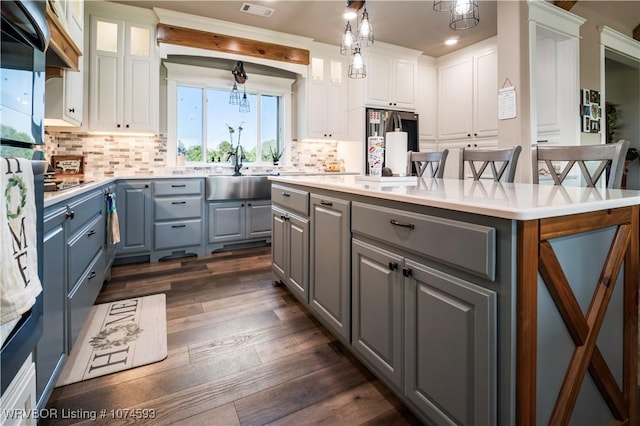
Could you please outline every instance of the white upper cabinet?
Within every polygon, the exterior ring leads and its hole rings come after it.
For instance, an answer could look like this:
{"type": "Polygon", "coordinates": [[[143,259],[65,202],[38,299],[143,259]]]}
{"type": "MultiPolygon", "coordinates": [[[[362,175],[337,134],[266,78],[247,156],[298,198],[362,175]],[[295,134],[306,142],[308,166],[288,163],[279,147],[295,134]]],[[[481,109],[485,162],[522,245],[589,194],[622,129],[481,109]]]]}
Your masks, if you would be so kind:
{"type": "Polygon", "coordinates": [[[437,95],[437,69],[434,59],[423,55],[418,62],[418,75],[416,84],[416,111],[419,115],[419,139],[422,141],[433,141],[436,139],[437,95]]]}
{"type": "Polygon", "coordinates": [[[438,140],[458,140],[488,137],[493,137],[497,135],[497,97],[498,93],[497,70],[497,52],[495,41],[490,43],[482,42],[463,51],[452,54],[439,61],[438,72],[438,140]]]}
{"type": "Polygon", "coordinates": [[[90,81],[89,127],[91,131],[157,133],[159,109],[158,105],[159,83],[159,63],[156,52],[155,41],[155,25],[143,23],[131,22],[123,18],[91,14],[90,81]]]}
{"type": "Polygon", "coordinates": [[[78,48],[82,51],[84,47],[84,0],[66,0],[66,27],[71,37],[78,48]]]}
{"type": "Polygon", "coordinates": [[[388,109],[407,110],[415,110],[415,94],[417,71],[417,58],[407,59],[372,52],[367,54],[367,76],[365,80],[365,105],[381,107],[388,109]]]}
{"type": "Polygon", "coordinates": [[[580,144],[580,117],[577,113],[580,98],[579,85],[579,45],[580,27],[586,20],[545,2],[529,2],[529,25],[531,86],[532,138],[533,143],[544,143],[570,145],[580,144]]]}
{"type": "Polygon", "coordinates": [[[83,120],[83,90],[84,62],[81,57],[79,64],[79,71],[65,70],[63,76],[50,78],[46,81],[45,92],[45,125],[52,127],[81,127],[83,120]]]}
{"type": "Polygon", "coordinates": [[[298,107],[298,139],[317,139],[338,140],[344,137],[345,133],[346,99],[346,66],[342,57],[338,55],[333,56],[317,48],[312,53],[307,78],[301,79],[297,82],[298,107]]]}

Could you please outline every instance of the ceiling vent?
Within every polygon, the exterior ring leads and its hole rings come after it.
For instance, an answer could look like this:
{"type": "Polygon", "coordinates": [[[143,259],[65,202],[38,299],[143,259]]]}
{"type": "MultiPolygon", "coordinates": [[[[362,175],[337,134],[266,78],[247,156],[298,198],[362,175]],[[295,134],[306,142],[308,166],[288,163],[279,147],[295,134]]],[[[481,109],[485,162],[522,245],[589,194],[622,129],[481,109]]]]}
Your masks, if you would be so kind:
{"type": "Polygon", "coordinates": [[[240,9],[243,12],[253,14],[258,16],[267,17],[271,17],[275,10],[275,9],[270,8],[258,5],[244,2],[240,9]]]}

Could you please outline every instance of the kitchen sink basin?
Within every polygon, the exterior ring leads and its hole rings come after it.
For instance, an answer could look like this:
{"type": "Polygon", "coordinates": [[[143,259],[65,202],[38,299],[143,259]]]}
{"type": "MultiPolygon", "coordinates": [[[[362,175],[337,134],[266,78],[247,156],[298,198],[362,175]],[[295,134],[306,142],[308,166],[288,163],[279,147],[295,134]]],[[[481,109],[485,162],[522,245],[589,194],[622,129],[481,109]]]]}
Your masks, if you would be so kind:
{"type": "Polygon", "coordinates": [[[271,183],[266,175],[262,176],[253,176],[210,176],[206,178],[206,200],[213,200],[253,199],[266,199],[271,197],[271,183]]]}

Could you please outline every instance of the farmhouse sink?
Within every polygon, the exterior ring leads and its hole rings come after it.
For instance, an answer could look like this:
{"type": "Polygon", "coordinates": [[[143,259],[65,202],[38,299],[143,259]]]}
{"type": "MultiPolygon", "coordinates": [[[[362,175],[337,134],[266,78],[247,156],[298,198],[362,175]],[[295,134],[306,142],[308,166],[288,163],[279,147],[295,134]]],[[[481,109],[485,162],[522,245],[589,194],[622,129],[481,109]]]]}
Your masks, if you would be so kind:
{"type": "Polygon", "coordinates": [[[206,200],[213,200],[253,199],[266,199],[271,197],[271,185],[267,175],[257,176],[226,176],[210,176],[206,178],[206,200]]]}

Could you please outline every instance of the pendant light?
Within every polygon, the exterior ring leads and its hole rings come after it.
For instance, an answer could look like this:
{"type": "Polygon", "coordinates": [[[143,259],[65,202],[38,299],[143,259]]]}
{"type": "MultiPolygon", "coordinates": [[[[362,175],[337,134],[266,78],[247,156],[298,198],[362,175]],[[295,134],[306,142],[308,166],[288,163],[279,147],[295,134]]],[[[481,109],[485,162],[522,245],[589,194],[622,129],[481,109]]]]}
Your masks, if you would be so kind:
{"type": "Polygon", "coordinates": [[[232,90],[230,93],[229,100],[229,104],[232,105],[239,105],[240,99],[240,95],[237,87],[237,83],[234,81],[232,90]]]}
{"type": "Polygon", "coordinates": [[[358,79],[366,77],[366,67],[363,60],[361,53],[360,46],[356,45],[352,56],[352,60],[349,66],[348,75],[349,78],[358,79]]]}
{"type": "Polygon", "coordinates": [[[353,54],[355,41],[355,38],[353,34],[350,22],[349,20],[346,25],[345,32],[343,33],[340,50],[340,54],[345,55],[349,55],[353,54]]]}
{"type": "Polygon", "coordinates": [[[243,113],[247,113],[250,112],[250,105],[247,96],[246,91],[246,87],[245,85],[244,92],[244,93],[241,100],[240,99],[239,108],[239,112],[243,113]]]}
{"type": "Polygon", "coordinates": [[[370,22],[369,17],[367,10],[365,5],[364,10],[358,31],[358,40],[360,45],[364,47],[368,47],[374,43],[374,39],[373,28],[370,22]]]}
{"type": "Polygon", "coordinates": [[[475,26],[479,23],[479,13],[478,0],[456,0],[451,10],[449,27],[454,30],[461,30],[473,28],[475,26]]]}

